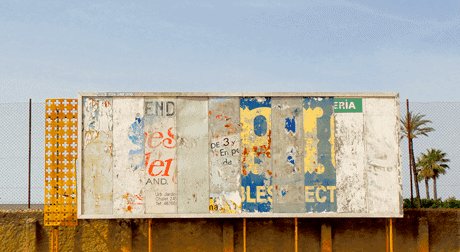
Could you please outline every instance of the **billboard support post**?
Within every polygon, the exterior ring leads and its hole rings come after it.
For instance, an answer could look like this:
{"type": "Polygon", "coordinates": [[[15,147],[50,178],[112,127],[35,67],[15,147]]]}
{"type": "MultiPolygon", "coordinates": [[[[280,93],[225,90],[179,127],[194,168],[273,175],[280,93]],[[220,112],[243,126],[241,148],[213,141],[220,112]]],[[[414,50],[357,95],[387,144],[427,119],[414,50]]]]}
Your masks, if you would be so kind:
{"type": "Polygon", "coordinates": [[[297,217],[295,217],[295,252],[298,252],[298,226],[297,217]]]}
{"type": "Polygon", "coordinates": [[[28,209],[30,209],[30,203],[31,185],[31,125],[32,103],[30,98],[29,100],[29,145],[28,160],[29,164],[28,162],[28,209]]]}
{"type": "Polygon", "coordinates": [[[152,236],[151,232],[152,234],[152,222],[151,224],[152,219],[149,219],[148,228],[148,244],[149,252],[152,252],[152,239],[151,234],[152,236]]]}
{"type": "Polygon", "coordinates": [[[244,239],[243,244],[243,251],[246,252],[247,241],[246,232],[246,218],[244,218],[243,221],[243,241],[244,239]]]}

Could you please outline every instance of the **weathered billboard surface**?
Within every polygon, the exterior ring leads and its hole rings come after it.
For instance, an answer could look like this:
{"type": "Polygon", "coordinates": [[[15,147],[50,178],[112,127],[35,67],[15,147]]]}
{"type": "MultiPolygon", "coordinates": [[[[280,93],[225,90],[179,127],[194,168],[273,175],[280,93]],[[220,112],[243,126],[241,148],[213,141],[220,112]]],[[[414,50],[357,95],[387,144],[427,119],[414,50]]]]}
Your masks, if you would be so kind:
{"type": "Polygon", "coordinates": [[[79,218],[150,218],[227,217],[402,217],[402,190],[399,139],[399,98],[397,93],[79,93],[79,143],[78,182],[79,218]]]}

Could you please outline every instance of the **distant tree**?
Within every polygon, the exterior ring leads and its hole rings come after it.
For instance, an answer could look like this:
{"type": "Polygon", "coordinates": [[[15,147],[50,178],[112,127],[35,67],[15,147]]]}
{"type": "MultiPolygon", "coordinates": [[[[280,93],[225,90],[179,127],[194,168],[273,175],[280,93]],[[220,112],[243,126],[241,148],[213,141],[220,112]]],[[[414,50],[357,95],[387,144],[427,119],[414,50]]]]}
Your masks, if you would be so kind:
{"type": "Polygon", "coordinates": [[[417,163],[416,163],[418,175],[417,179],[419,180],[420,182],[423,178],[425,182],[426,194],[426,199],[430,199],[429,192],[429,179],[430,179],[434,176],[434,172],[431,165],[424,165],[423,161],[421,160],[426,160],[426,158],[427,158],[425,154],[421,153],[421,157],[417,157],[417,163]]]}
{"type": "MultiPolygon", "coordinates": [[[[413,167],[410,167],[411,171],[414,175],[414,181],[416,193],[417,200],[420,206],[420,195],[418,182],[418,178],[413,148],[413,139],[420,135],[427,136],[428,132],[434,131],[434,129],[430,127],[426,127],[426,124],[432,122],[429,120],[424,120],[425,115],[418,114],[414,114],[411,110],[405,117],[400,119],[401,125],[401,134],[402,132],[401,138],[408,137],[409,149],[409,153],[410,163],[413,167]]],[[[411,198],[413,198],[412,189],[411,190],[411,198]]]]}
{"type": "Polygon", "coordinates": [[[434,200],[437,200],[437,189],[436,180],[441,174],[445,174],[449,167],[446,163],[450,162],[450,160],[446,158],[447,154],[438,149],[433,149],[427,151],[427,153],[422,153],[422,157],[420,159],[418,163],[419,167],[423,167],[420,169],[424,171],[428,177],[430,175],[433,180],[433,190],[434,200]]]}

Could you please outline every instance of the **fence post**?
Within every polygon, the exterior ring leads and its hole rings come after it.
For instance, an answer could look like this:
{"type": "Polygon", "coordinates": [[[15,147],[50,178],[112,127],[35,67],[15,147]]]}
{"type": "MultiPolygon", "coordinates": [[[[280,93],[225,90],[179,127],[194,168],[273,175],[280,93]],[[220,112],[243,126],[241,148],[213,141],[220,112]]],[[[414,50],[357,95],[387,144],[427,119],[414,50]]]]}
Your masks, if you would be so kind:
{"type": "Polygon", "coordinates": [[[407,124],[407,136],[409,152],[409,156],[410,182],[411,200],[411,206],[412,208],[414,204],[413,199],[413,179],[412,162],[412,158],[410,144],[410,129],[409,110],[409,101],[410,100],[406,99],[406,104],[407,112],[406,110],[407,124]]]}
{"type": "Polygon", "coordinates": [[[29,100],[29,148],[28,159],[29,163],[28,166],[28,207],[30,210],[30,203],[31,185],[31,119],[32,103],[30,98],[29,100]]]}

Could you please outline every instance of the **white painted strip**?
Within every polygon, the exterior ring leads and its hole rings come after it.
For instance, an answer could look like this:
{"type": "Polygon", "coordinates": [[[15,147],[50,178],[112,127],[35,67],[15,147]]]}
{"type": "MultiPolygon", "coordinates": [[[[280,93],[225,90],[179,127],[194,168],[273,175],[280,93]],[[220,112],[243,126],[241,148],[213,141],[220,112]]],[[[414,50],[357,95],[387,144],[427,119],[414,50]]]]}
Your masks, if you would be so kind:
{"type": "Polygon", "coordinates": [[[143,198],[145,196],[143,191],[145,183],[144,164],[144,131],[143,127],[144,113],[144,98],[126,98],[118,97],[113,99],[113,160],[114,165],[113,172],[113,201],[114,199],[113,210],[114,214],[121,214],[128,213],[139,214],[144,213],[143,198]]]}
{"type": "Polygon", "coordinates": [[[177,135],[178,143],[177,156],[178,162],[177,166],[178,174],[178,213],[209,213],[209,178],[208,155],[208,98],[177,98],[177,135]]]}
{"type": "Polygon", "coordinates": [[[335,113],[335,133],[337,146],[336,153],[337,183],[337,205],[339,213],[367,213],[366,192],[367,188],[366,171],[366,159],[364,137],[363,127],[364,123],[364,117],[363,113],[335,113]]]}
{"type": "Polygon", "coordinates": [[[82,160],[84,169],[82,175],[83,179],[82,184],[82,195],[83,199],[82,212],[85,214],[112,214],[112,170],[113,166],[112,159],[112,146],[113,123],[112,98],[85,98],[83,101],[83,125],[84,129],[83,134],[83,153],[82,160]]]}
{"type": "Polygon", "coordinates": [[[368,98],[363,100],[365,125],[364,130],[366,145],[367,174],[368,192],[367,196],[369,213],[400,213],[399,204],[400,199],[399,191],[400,185],[398,179],[398,155],[399,148],[397,139],[395,137],[395,124],[397,124],[397,118],[394,99],[384,99],[368,98]]]}

